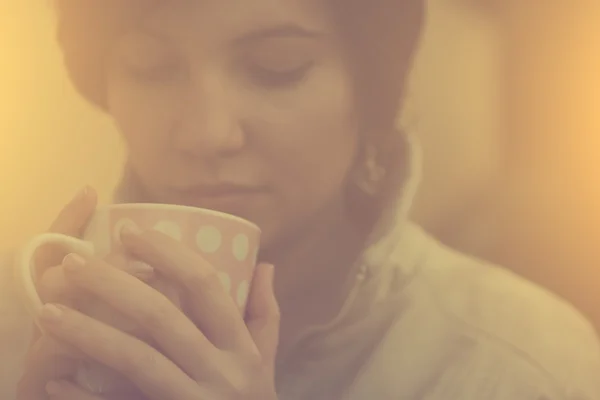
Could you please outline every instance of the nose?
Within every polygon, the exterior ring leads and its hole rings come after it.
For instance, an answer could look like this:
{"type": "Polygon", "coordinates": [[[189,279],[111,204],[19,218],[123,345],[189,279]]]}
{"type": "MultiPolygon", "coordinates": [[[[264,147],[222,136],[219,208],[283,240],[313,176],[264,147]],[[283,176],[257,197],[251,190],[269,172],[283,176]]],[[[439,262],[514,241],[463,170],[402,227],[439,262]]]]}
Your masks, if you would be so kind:
{"type": "Polygon", "coordinates": [[[198,73],[190,79],[183,97],[179,117],[173,132],[173,145],[177,151],[193,157],[216,158],[230,156],[240,151],[245,146],[245,139],[236,110],[236,97],[234,91],[218,71],[202,73],[198,73]]]}

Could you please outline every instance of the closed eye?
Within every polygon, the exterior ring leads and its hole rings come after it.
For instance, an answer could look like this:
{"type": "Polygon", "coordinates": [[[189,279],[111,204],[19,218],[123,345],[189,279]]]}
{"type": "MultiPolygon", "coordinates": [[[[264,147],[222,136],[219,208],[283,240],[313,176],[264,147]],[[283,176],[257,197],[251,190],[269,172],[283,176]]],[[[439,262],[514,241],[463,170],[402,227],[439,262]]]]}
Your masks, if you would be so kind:
{"type": "Polygon", "coordinates": [[[307,74],[313,66],[313,61],[294,68],[286,69],[275,69],[254,65],[248,67],[248,73],[255,84],[268,88],[283,88],[295,85],[303,81],[307,74]]]}

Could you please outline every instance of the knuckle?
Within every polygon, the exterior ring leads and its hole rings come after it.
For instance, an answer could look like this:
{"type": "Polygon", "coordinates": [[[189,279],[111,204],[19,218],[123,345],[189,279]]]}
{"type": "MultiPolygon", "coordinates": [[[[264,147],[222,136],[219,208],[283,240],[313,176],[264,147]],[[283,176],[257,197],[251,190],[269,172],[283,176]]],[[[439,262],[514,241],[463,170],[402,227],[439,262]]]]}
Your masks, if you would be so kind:
{"type": "Polygon", "coordinates": [[[199,288],[207,288],[216,287],[216,285],[220,285],[220,280],[215,270],[206,268],[199,268],[194,271],[189,273],[187,277],[183,280],[188,289],[195,290],[199,288]]]}
{"type": "Polygon", "coordinates": [[[65,343],[61,343],[59,340],[49,336],[41,336],[38,340],[33,343],[28,351],[27,358],[28,361],[39,362],[43,360],[63,358],[71,358],[73,359],[80,356],[80,352],[65,343]]]}
{"type": "Polygon", "coordinates": [[[169,239],[169,237],[155,230],[141,230],[137,236],[138,240],[137,245],[143,246],[154,253],[155,252],[161,253],[165,251],[168,247],[170,243],[165,239],[169,239]]]}
{"type": "Polygon", "coordinates": [[[31,382],[28,381],[27,376],[21,376],[21,377],[18,381],[16,387],[16,400],[27,400],[31,399],[29,392],[31,392],[31,382]]]}
{"type": "Polygon", "coordinates": [[[60,266],[51,267],[44,271],[37,280],[37,289],[41,299],[45,302],[58,302],[66,305],[70,305],[74,296],[74,288],[68,284],[64,277],[64,275],[60,266]]]}
{"type": "Polygon", "coordinates": [[[228,375],[227,380],[227,387],[229,392],[236,398],[250,398],[253,391],[253,386],[252,381],[241,373],[233,373],[228,375]]]}
{"type": "Polygon", "coordinates": [[[151,351],[136,351],[124,356],[121,369],[121,373],[135,381],[143,378],[148,373],[157,369],[159,362],[159,353],[151,351]]]}
{"type": "Polygon", "coordinates": [[[69,203],[60,211],[57,217],[52,224],[50,230],[55,232],[64,233],[72,228],[73,225],[76,225],[80,211],[80,205],[76,204],[69,203]]]}
{"type": "Polygon", "coordinates": [[[166,298],[160,300],[153,304],[147,304],[144,310],[140,311],[140,323],[145,327],[151,331],[158,331],[169,325],[169,321],[171,320],[173,310],[166,298]]]}
{"type": "Polygon", "coordinates": [[[226,373],[222,374],[223,378],[225,381],[223,387],[227,390],[229,397],[234,398],[254,398],[253,394],[256,392],[257,383],[260,382],[259,375],[261,375],[263,370],[262,363],[258,355],[255,357],[246,357],[242,360],[239,359],[231,360],[236,367],[228,367],[226,373]]]}
{"type": "Polygon", "coordinates": [[[95,207],[95,202],[90,201],[95,198],[95,192],[90,188],[86,188],[63,207],[50,227],[50,231],[62,233],[75,233],[81,229],[91,215],[95,207]]]}
{"type": "Polygon", "coordinates": [[[252,354],[248,357],[248,361],[246,363],[246,370],[251,371],[255,373],[257,373],[263,369],[264,365],[263,359],[262,355],[258,352],[252,354]]]}
{"type": "Polygon", "coordinates": [[[60,327],[61,334],[70,339],[77,340],[82,337],[82,332],[88,331],[87,320],[83,318],[83,315],[78,312],[67,309],[63,309],[63,315],[60,327]]]}
{"type": "Polygon", "coordinates": [[[73,214],[75,214],[78,209],[78,204],[73,202],[69,202],[60,210],[54,221],[53,225],[57,225],[59,226],[73,219],[73,214]]]}

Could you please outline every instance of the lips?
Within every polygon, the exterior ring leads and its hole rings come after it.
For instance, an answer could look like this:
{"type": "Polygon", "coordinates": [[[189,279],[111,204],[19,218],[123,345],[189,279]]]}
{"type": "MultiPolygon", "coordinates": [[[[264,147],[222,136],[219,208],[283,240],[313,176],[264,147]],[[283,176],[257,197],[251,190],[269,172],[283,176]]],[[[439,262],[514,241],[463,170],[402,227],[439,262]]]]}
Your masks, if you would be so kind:
{"type": "Polygon", "coordinates": [[[215,185],[200,185],[180,191],[185,194],[200,197],[213,198],[226,197],[251,194],[260,192],[265,190],[266,188],[258,186],[227,184],[219,184],[215,185]]]}
{"type": "Polygon", "coordinates": [[[200,185],[180,190],[176,190],[176,203],[191,206],[210,209],[236,215],[247,218],[250,210],[268,194],[268,188],[263,186],[236,185],[234,184],[219,184],[217,185],[200,185]]]}

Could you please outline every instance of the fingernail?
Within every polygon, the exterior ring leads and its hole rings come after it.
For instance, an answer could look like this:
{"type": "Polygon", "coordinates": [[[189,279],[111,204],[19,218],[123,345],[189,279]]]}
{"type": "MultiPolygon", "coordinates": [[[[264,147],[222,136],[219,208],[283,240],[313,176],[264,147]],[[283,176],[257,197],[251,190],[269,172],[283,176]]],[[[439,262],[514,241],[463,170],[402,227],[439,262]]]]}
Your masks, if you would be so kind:
{"type": "Polygon", "coordinates": [[[45,390],[47,394],[51,396],[59,394],[61,391],[61,384],[55,381],[49,381],[45,386],[45,390]]]}
{"type": "Polygon", "coordinates": [[[154,268],[148,264],[144,262],[140,261],[133,261],[128,264],[127,268],[131,274],[141,279],[148,279],[154,276],[154,268]]]}
{"type": "Polygon", "coordinates": [[[87,197],[90,193],[91,192],[91,188],[87,185],[86,185],[77,192],[73,199],[74,202],[80,201],[87,197]]]}
{"type": "Polygon", "coordinates": [[[77,270],[82,267],[86,265],[86,261],[83,257],[78,254],[74,253],[70,253],[65,256],[63,260],[62,264],[65,268],[65,269],[73,271],[77,270]]]}
{"type": "Polygon", "coordinates": [[[136,224],[132,222],[128,222],[122,227],[121,231],[121,235],[127,235],[134,236],[138,235],[143,232],[142,231],[136,224]]]}
{"type": "Polygon", "coordinates": [[[52,304],[45,304],[42,309],[40,315],[40,320],[50,323],[55,323],[60,321],[62,317],[63,313],[63,309],[56,305],[52,304]]]}

